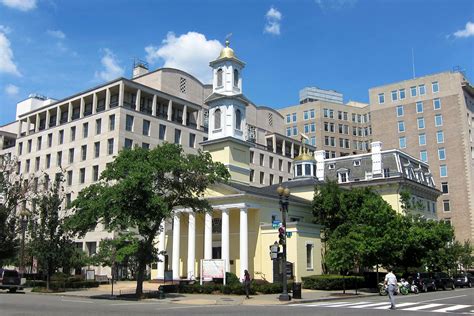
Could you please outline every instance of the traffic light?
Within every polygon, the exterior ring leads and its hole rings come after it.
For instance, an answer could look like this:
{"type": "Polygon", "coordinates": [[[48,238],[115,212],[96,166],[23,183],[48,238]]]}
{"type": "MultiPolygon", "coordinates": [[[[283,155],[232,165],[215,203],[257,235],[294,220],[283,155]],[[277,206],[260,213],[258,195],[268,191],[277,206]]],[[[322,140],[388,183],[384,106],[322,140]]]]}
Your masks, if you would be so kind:
{"type": "Polygon", "coordinates": [[[280,226],[278,230],[279,236],[278,234],[279,239],[279,243],[280,245],[284,245],[285,243],[285,227],[281,226],[281,228],[280,226]]]}

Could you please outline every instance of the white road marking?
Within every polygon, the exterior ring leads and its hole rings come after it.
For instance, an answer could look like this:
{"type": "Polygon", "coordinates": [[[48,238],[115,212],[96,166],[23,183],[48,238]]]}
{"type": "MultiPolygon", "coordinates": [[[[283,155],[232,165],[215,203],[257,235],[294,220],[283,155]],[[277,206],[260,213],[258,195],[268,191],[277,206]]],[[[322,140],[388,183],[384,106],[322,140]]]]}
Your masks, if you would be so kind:
{"type": "Polygon", "coordinates": [[[415,311],[419,310],[432,308],[444,305],[442,304],[425,304],[427,305],[423,305],[409,308],[404,308],[403,310],[415,311]]]}
{"type": "Polygon", "coordinates": [[[325,307],[340,307],[353,306],[367,304],[371,302],[360,302],[356,303],[352,302],[342,302],[344,303],[340,303],[324,304],[319,304],[316,306],[325,307]]]}
{"type": "Polygon", "coordinates": [[[467,308],[471,306],[469,305],[456,305],[452,306],[440,309],[434,310],[432,311],[435,312],[447,312],[457,310],[464,308],[467,308]]]}
{"type": "MultiPolygon", "coordinates": [[[[396,308],[399,309],[401,307],[409,306],[414,305],[419,303],[398,303],[400,304],[396,304],[396,308]]],[[[387,306],[379,307],[374,308],[376,309],[389,309],[391,305],[389,304],[387,306]]]]}
{"type": "Polygon", "coordinates": [[[158,305],[163,303],[144,302],[133,302],[131,303],[121,303],[109,304],[112,306],[119,306],[136,305],[149,304],[158,305]]]}
{"type": "Polygon", "coordinates": [[[66,302],[70,302],[85,303],[92,304],[95,302],[80,300],[71,300],[63,299],[61,301],[66,302]]]}
{"type": "Polygon", "coordinates": [[[449,299],[454,298],[464,297],[468,295],[460,295],[458,296],[454,296],[448,297],[437,299],[422,301],[418,302],[421,303],[432,302],[436,301],[449,299]]]}
{"type": "MultiPolygon", "coordinates": [[[[375,303],[360,305],[352,307],[354,308],[359,308],[374,307],[382,305],[387,305],[387,302],[382,302],[384,303],[375,303]]],[[[350,305],[349,307],[351,307],[350,305]]]]}

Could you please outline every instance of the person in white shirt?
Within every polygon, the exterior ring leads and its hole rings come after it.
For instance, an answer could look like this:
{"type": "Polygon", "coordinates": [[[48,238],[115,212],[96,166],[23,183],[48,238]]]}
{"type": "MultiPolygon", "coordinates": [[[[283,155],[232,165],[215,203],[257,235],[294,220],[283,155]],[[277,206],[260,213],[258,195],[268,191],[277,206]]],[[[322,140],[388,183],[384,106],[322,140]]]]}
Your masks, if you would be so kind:
{"type": "Polygon", "coordinates": [[[390,268],[389,273],[386,274],[384,282],[385,285],[388,286],[388,294],[390,301],[391,305],[390,309],[394,309],[396,308],[395,305],[394,295],[396,290],[397,285],[397,281],[396,277],[393,273],[392,268],[391,270],[390,268]]]}

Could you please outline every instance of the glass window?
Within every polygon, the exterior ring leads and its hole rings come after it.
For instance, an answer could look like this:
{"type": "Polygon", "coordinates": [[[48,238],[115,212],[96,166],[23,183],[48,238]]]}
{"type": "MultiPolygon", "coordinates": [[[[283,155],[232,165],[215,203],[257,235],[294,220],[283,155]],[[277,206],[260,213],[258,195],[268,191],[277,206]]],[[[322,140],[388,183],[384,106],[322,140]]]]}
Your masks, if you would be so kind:
{"type": "Polygon", "coordinates": [[[405,89],[400,89],[399,92],[399,96],[400,100],[406,99],[405,98],[406,96],[405,89]]]}
{"type": "Polygon", "coordinates": [[[437,114],[436,116],[435,114],[435,126],[442,126],[443,124],[443,119],[441,114],[437,114]]]}
{"type": "MultiPolygon", "coordinates": [[[[60,130],[59,133],[59,144],[63,144],[64,140],[64,130],[60,130]]],[[[85,124],[87,124],[86,122],[85,124]]]]}
{"type": "Polygon", "coordinates": [[[309,119],[309,115],[308,111],[304,111],[304,120],[308,120],[309,119]]]}
{"type": "Polygon", "coordinates": [[[62,164],[62,153],[63,152],[59,151],[57,153],[57,166],[61,166],[62,164]]]}
{"type": "Polygon", "coordinates": [[[423,134],[419,134],[419,145],[426,145],[426,136],[423,132],[423,134]]]}
{"type": "Polygon", "coordinates": [[[37,151],[41,150],[42,138],[40,135],[37,139],[37,151]]]}
{"type": "Polygon", "coordinates": [[[419,95],[422,96],[420,95],[425,95],[426,93],[425,85],[423,84],[424,85],[420,85],[418,86],[419,90],[419,95]]]}
{"type": "Polygon", "coordinates": [[[223,71],[222,69],[218,69],[217,72],[217,86],[219,87],[223,86],[223,71]]]}
{"type": "Polygon", "coordinates": [[[294,126],[293,129],[293,136],[297,136],[298,134],[298,130],[297,126],[294,126]]]}
{"type": "Polygon", "coordinates": [[[385,102],[384,93],[380,93],[379,95],[378,93],[378,100],[379,104],[383,104],[385,102]]]}
{"type": "Polygon", "coordinates": [[[88,123],[83,123],[83,138],[87,138],[88,136],[88,123]]]}
{"type": "Polygon", "coordinates": [[[443,200],[443,211],[446,212],[450,212],[450,201],[448,200],[443,200]]]}
{"type": "Polygon", "coordinates": [[[180,144],[181,142],[181,130],[177,129],[175,129],[174,143],[176,144],[180,144]]]}
{"type": "Polygon", "coordinates": [[[444,132],[442,131],[437,131],[436,135],[437,141],[437,143],[444,143],[444,132]]]}
{"type": "Polygon", "coordinates": [[[134,117],[130,115],[126,115],[126,131],[133,131],[133,127],[134,117]]]}
{"type": "Polygon", "coordinates": [[[288,114],[286,116],[286,123],[290,123],[291,121],[291,116],[292,115],[288,114]]]}
{"type": "Polygon", "coordinates": [[[402,148],[406,148],[406,137],[399,137],[399,148],[404,149],[402,148]]]}
{"type": "Polygon", "coordinates": [[[395,90],[391,92],[391,97],[392,101],[397,101],[398,99],[398,95],[397,90],[395,90]]]}
{"type": "Polygon", "coordinates": [[[234,69],[233,74],[234,72],[234,86],[237,87],[238,87],[239,77],[239,73],[237,69],[234,69]]]}
{"type": "Polygon", "coordinates": [[[133,140],[126,138],[125,137],[124,148],[129,149],[131,149],[133,145],[133,140]]]}
{"type": "Polygon", "coordinates": [[[101,133],[101,121],[102,121],[101,119],[97,119],[96,122],[96,135],[102,134],[101,133]]]}
{"type": "Polygon", "coordinates": [[[234,127],[238,130],[241,130],[241,125],[242,119],[241,112],[238,108],[235,113],[236,116],[235,121],[236,126],[234,127]]]}
{"type": "Polygon", "coordinates": [[[438,110],[441,109],[441,102],[439,98],[437,98],[433,100],[433,104],[434,110],[438,110]]]}
{"type": "Polygon", "coordinates": [[[410,91],[411,97],[416,97],[417,95],[417,88],[418,87],[414,86],[410,88],[410,91]]]}
{"type": "Polygon", "coordinates": [[[423,113],[423,102],[416,102],[416,112],[419,113],[423,113]]]}
{"type": "Polygon", "coordinates": [[[85,168],[81,168],[80,171],[80,182],[81,184],[85,183],[85,168]]]}
{"type": "Polygon", "coordinates": [[[295,113],[292,114],[293,120],[293,122],[296,122],[297,120],[297,114],[295,113]]]}
{"type": "Polygon", "coordinates": [[[74,148],[70,148],[69,151],[69,163],[73,163],[74,161],[74,148]]]}
{"type": "Polygon", "coordinates": [[[432,92],[435,93],[439,92],[439,85],[437,81],[433,82],[432,83],[432,92]]]}
{"type": "Polygon", "coordinates": [[[309,133],[309,124],[305,124],[304,127],[304,131],[306,134],[309,133]]]}
{"type": "Polygon", "coordinates": [[[81,160],[83,161],[87,159],[87,145],[83,145],[82,147],[81,145],[81,160]]]}
{"type": "Polygon", "coordinates": [[[159,138],[160,140],[164,140],[165,138],[166,130],[166,126],[161,124],[159,126],[159,138]]]}
{"type": "Polygon", "coordinates": [[[428,160],[427,151],[425,150],[421,151],[420,152],[420,160],[424,162],[427,162],[428,160]]]}
{"type": "Polygon", "coordinates": [[[313,119],[315,118],[315,111],[316,110],[312,109],[310,111],[310,118],[313,119]]]}
{"type": "Polygon", "coordinates": [[[445,160],[446,158],[446,153],[445,148],[439,148],[438,151],[438,156],[439,160],[445,160]]]}
{"type": "Polygon", "coordinates": [[[196,135],[194,133],[190,133],[189,138],[189,147],[194,148],[195,148],[195,143],[196,135]]]}
{"type": "Polygon", "coordinates": [[[214,112],[214,129],[220,129],[221,127],[221,111],[220,109],[216,109],[214,112]]]}
{"type": "Polygon", "coordinates": [[[143,120],[143,123],[142,134],[146,136],[150,136],[150,121],[146,120],[143,120]]]}
{"type": "Polygon", "coordinates": [[[97,158],[100,156],[100,142],[95,142],[94,145],[94,157],[97,158]]]}
{"type": "Polygon", "coordinates": [[[113,131],[115,128],[115,115],[110,115],[109,118],[109,131],[113,131]]]}
{"type": "Polygon", "coordinates": [[[425,127],[425,123],[424,118],[417,118],[417,123],[418,129],[424,129],[425,127]]]}
{"type": "MultiPolygon", "coordinates": [[[[51,147],[52,145],[53,134],[51,132],[49,135],[48,133],[48,137],[47,141],[48,147],[51,147]]],[[[71,129],[72,131],[72,128],[71,129]]]]}
{"type": "Polygon", "coordinates": [[[445,194],[449,193],[449,189],[448,182],[443,182],[441,183],[442,191],[445,194]]]}
{"type": "Polygon", "coordinates": [[[306,252],[307,270],[313,270],[313,253],[314,245],[312,244],[306,244],[306,252]]]}
{"type": "Polygon", "coordinates": [[[291,127],[287,127],[286,130],[286,136],[290,137],[292,132],[292,128],[291,127]]]}
{"type": "Polygon", "coordinates": [[[74,125],[72,128],[71,126],[70,133],[70,139],[71,141],[75,141],[76,135],[76,128],[74,125]]]}
{"type": "Polygon", "coordinates": [[[403,105],[400,105],[396,107],[397,118],[398,117],[400,117],[404,115],[404,109],[403,105]]]}
{"type": "Polygon", "coordinates": [[[311,132],[315,132],[315,123],[311,123],[310,125],[311,129],[311,132]]]}
{"type": "Polygon", "coordinates": [[[404,132],[405,130],[405,126],[404,121],[399,121],[398,124],[398,132],[404,132]]]}
{"type": "Polygon", "coordinates": [[[109,139],[108,140],[108,155],[112,155],[114,150],[114,140],[115,139],[111,138],[109,139]]]}
{"type": "Polygon", "coordinates": [[[93,180],[94,182],[98,181],[99,177],[99,167],[100,166],[97,165],[93,166],[93,180]]]}
{"type": "Polygon", "coordinates": [[[440,177],[447,177],[448,173],[447,166],[445,165],[440,165],[440,177]]]}

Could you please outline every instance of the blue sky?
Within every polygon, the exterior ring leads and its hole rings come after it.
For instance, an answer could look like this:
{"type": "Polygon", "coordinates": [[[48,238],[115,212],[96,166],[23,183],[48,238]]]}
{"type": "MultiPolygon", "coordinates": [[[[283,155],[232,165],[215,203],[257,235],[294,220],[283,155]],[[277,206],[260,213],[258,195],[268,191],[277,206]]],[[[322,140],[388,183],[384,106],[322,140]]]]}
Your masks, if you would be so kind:
{"type": "Polygon", "coordinates": [[[217,57],[227,34],[232,33],[231,44],[239,58],[248,63],[243,74],[244,93],[256,104],[277,108],[298,104],[298,90],[308,85],[343,92],[345,100],[368,101],[368,88],[412,78],[412,48],[415,54],[416,76],[451,70],[456,66],[463,68],[472,82],[474,71],[474,0],[394,0],[377,1],[373,0],[241,1],[140,1],[116,1],[0,0],[0,126],[14,120],[16,103],[26,98],[32,92],[60,99],[120,76],[130,77],[134,57],[149,61],[152,70],[164,65],[179,67],[206,81],[210,75],[209,61],[217,57]]]}

